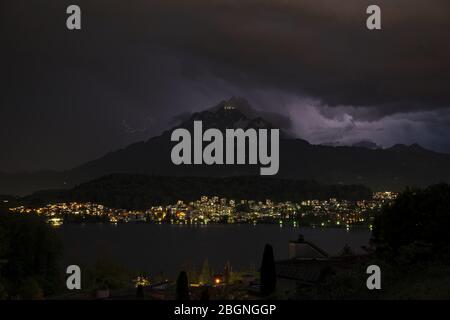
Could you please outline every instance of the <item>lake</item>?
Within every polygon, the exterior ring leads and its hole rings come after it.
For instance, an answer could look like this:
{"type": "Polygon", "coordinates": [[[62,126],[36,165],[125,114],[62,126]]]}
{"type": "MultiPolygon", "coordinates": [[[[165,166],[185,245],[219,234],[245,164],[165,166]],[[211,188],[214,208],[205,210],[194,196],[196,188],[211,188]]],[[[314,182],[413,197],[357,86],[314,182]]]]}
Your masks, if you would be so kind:
{"type": "Polygon", "coordinates": [[[221,270],[228,260],[235,270],[252,267],[258,268],[260,264],[264,245],[269,242],[274,248],[275,259],[286,259],[288,255],[288,241],[297,239],[299,234],[303,234],[305,239],[312,242],[333,255],[339,253],[347,243],[357,253],[362,251],[360,247],[368,244],[370,236],[370,230],[363,228],[349,230],[334,228],[303,228],[270,224],[249,225],[223,224],[200,226],[196,225],[142,224],[129,224],[116,225],[108,224],[65,224],[55,230],[61,237],[64,247],[64,255],[63,260],[65,264],[92,265],[97,261],[107,259],[137,271],[145,271],[153,274],[162,272],[172,275],[178,273],[185,265],[195,265],[198,270],[206,258],[214,270],[221,270]]]}

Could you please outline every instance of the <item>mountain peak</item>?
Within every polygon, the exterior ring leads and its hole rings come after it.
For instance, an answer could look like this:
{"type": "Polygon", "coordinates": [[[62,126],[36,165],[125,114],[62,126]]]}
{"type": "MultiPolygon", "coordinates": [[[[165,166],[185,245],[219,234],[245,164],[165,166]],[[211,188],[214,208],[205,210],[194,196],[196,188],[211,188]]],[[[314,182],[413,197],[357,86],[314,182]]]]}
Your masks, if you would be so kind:
{"type": "Polygon", "coordinates": [[[262,128],[269,129],[275,128],[271,123],[260,116],[257,111],[253,109],[245,98],[232,97],[231,99],[222,101],[217,105],[212,108],[199,112],[193,113],[189,120],[185,121],[179,125],[179,127],[190,128],[193,126],[193,121],[202,121],[204,128],[216,128],[220,130],[229,129],[235,129],[239,128],[244,129],[253,128],[258,129],[262,128]]]}
{"type": "Polygon", "coordinates": [[[249,112],[250,110],[254,111],[253,110],[250,104],[245,98],[237,97],[233,97],[228,100],[221,101],[219,104],[212,108],[213,111],[228,111],[232,112],[236,110],[237,110],[245,114],[249,112]]]}
{"type": "Polygon", "coordinates": [[[426,149],[419,144],[418,143],[414,143],[410,145],[400,144],[396,144],[389,148],[388,150],[396,151],[400,151],[419,152],[430,152],[430,151],[426,149]]]}
{"type": "Polygon", "coordinates": [[[380,146],[374,142],[369,140],[362,140],[352,144],[353,147],[358,147],[375,150],[375,149],[379,149],[382,147],[380,146]]]}

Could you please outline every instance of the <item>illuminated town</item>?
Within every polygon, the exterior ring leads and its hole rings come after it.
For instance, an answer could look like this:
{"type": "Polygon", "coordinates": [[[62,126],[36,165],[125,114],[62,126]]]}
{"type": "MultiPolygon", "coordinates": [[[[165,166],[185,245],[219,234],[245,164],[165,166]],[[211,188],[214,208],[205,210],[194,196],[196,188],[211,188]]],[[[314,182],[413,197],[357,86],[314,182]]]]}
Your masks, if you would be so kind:
{"type": "Polygon", "coordinates": [[[46,217],[48,223],[55,226],[70,222],[104,222],[116,224],[123,223],[159,223],[201,225],[205,225],[213,223],[248,223],[252,224],[261,223],[276,223],[282,225],[322,227],[342,227],[347,228],[360,225],[372,228],[372,221],[379,210],[398,196],[396,192],[374,192],[372,199],[356,201],[340,200],[334,198],[326,200],[305,200],[298,202],[276,202],[269,199],[262,201],[226,199],[226,198],[202,196],[200,200],[189,202],[178,200],[176,204],[161,206],[153,206],[146,210],[132,210],[109,208],[103,205],[88,202],[84,203],[76,202],[49,204],[43,207],[30,207],[22,206],[10,208],[11,212],[23,214],[35,214],[46,217]]]}

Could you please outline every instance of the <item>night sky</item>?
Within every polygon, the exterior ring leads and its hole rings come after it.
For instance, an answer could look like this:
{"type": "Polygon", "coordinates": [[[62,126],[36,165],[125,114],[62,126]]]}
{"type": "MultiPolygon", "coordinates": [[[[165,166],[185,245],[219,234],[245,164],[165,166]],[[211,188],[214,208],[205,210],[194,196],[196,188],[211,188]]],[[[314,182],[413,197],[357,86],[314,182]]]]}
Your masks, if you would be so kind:
{"type": "Polygon", "coordinates": [[[450,0],[345,0],[240,1],[189,0],[94,0],[4,0],[0,6],[1,44],[0,172],[45,169],[67,169],[137,141],[147,139],[174,125],[185,113],[206,109],[234,96],[246,98],[256,109],[279,113],[276,123],[292,134],[314,143],[331,143],[350,144],[363,140],[370,140],[384,147],[399,143],[410,144],[416,142],[429,149],[450,153],[450,0]],[[82,31],[66,30],[66,6],[77,3],[82,9],[82,31]],[[382,31],[366,30],[366,6],[377,3],[382,9],[382,31]]]}

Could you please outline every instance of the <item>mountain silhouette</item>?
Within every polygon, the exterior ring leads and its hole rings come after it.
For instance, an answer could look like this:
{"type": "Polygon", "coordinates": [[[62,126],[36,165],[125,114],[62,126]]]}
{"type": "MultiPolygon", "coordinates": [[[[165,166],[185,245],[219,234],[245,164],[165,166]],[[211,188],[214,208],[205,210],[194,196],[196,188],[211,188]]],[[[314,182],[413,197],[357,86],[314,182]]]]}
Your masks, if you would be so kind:
{"type": "Polygon", "coordinates": [[[371,149],[375,149],[382,148],[374,142],[372,141],[367,140],[363,140],[352,144],[352,146],[357,147],[361,147],[371,149]]]}
{"type": "MultiPolygon", "coordinates": [[[[260,165],[173,165],[170,157],[172,148],[176,143],[171,141],[171,132],[178,127],[192,130],[194,120],[202,120],[204,129],[215,128],[222,130],[229,128],[274,128],[273,124],[260,116],[248,103],[245,99],[231,98],[210,109],[192,114],[190,118],[183,121],[177,126],[145,141],[132,144],[125,148],[109,153],[102,157],[66,171],[54,172],[50,171],[44,172],[13,174],[0,173],[0,194],[28,194],[37,190],[71,188],[77,185],[106,175],[119,173],[169,176],[214,177],[243,176],[259,175],[260,165]]],[[[410,146],[396,145],[388,149],[370,148],[366,145],[350,146],[335,146],[313,145],[304,140],[291,137],[281,129],[280,138],[280,167],[276,178],[312,180],[328,184],[361,184],[376,190],[401,190],[407,186],[423,186],[440,182],[450,182],[450,155],[429,151],[416,144],[410,146]]]]}

